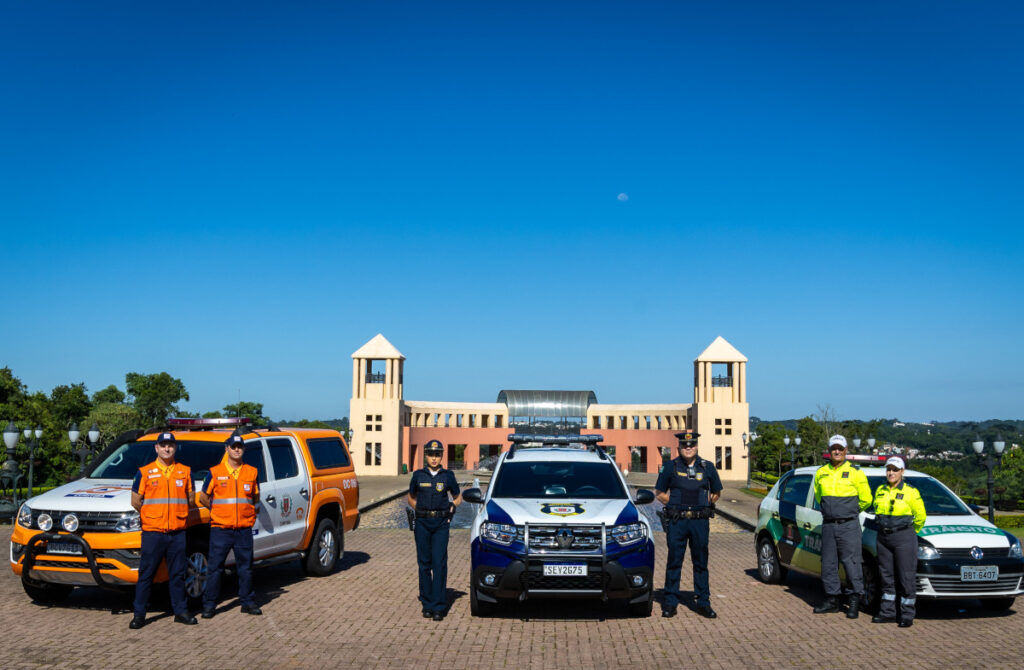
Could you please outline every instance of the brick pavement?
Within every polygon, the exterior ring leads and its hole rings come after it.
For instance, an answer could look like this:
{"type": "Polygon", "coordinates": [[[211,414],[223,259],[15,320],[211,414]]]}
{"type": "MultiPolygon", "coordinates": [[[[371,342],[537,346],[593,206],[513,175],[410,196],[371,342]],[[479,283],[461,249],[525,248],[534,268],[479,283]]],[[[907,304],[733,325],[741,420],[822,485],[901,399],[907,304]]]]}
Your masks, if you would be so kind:
{"type": "MultiPolygon", "coordinates": [[[[564,666],[584,670],[627,666],[726,668],[770,667],[823,668],[910,668],[959,667],[1019,668],[1024,647],[1024,616],[1016,613],[992,616],[970,602],[961,610],[956,605],[921,602],[921,616],[912,629],[872,625],[867,617],[851,622],[841,615],[812,616],[811,605],[820,595],[818,581],[794,574],[783,587],[764,585],[756,579],[752,536],[747,532],[713,533],[711,551],[711,588],[719,619],[709,622],[684,609],[676,619],[649,618],[632,620],[619,608],[588,601],[529,601],[492,620],[470,617],[466,582],[469,569],[468,530],[453,531],[450,554],[450,595],[454,600],[450,615],[440,624],[421,618],[416,600],[415,560],[411,534],[406,530],[361,529],[345,537],[346,555],[339,570],[325,579],[303,578],[294,562],[257,571],[256,585],[265,616],[241,616],[234,601],[225,602],[217,617],[186,628],[160,613],[141,631],[128,631],[128,599],[99,589],[78,589],[62,606],[48,607],[31,604],[8,568],[0,576],[0,625],[5,643],[0,652],[0,668],[82,668],[141,667],[179,670],[194,666],[225,668],[381,668],[410,667],[547,669],[564,666]]],[[[658,583],[664,568],[664,536],[658,534],[658,583]]],[[[9,542],[10,526],[0,529],[0,547],[9,542]]],[[[684,589],[690,583],[686,563],[684,589]]]]}

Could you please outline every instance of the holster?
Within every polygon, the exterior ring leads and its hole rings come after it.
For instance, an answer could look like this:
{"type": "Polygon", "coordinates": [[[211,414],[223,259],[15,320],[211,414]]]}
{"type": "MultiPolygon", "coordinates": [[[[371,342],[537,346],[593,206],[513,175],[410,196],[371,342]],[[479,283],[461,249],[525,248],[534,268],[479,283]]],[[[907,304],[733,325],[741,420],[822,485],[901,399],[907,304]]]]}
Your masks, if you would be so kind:
{"type": "Polygon", "coordinates": [[[408,524],[410,532],[415,530],[416,517],[415,510],[412,508],[407,506],[405,509],[408,524]]]}

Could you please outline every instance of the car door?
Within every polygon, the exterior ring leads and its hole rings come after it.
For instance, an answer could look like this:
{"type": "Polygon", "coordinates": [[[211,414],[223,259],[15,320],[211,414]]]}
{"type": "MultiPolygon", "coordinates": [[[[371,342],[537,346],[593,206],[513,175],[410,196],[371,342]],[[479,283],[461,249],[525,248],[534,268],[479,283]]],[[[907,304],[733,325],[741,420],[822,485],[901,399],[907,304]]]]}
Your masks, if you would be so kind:
{"type": "Polygon", "coordinates": [[[811,484],[812,474],[794,474],[785,480],[780,488],[779,499],[779,517],[782,527],[782,535],[779,542],[780,561],[798,569],[806,569],[808,548],[805,542],[806,522],[805,516],[808,494],[811,484]]]}
{"type": "Polygon", "coordinates": [[[306,529],[305,521],[309,500],[308,479],[304,462],[299,456],[296,445],[290,436],[264,437],[269,464],[268,481],[262,498],[274,527],[271,545],[273,553],[297,550],[306,529]]]}
{"type": "Polygon", "coordinates": [[[795,566],[812,574],[820,574],[821,560],[821,540],[822,516],[813,492],[813,475],[807,475],[807,489],[803,503],[797,505],[796,513],[797,523],[801,535],[799,563],[795,566]]]}
{"type": "Polygon", "coordinates": [[[253,529],[254,558],[259,559],[271,553],[273,546],[273,537],[276,526],[276,522],[270,510],[266,504],[265,499],[268,494],[268,471],[266,465],[266,448],[262,439],[246,440],[243,456],[243,462],[256,468],[258,475],[261,502],[258,507],[257,516],[253,529]]]}

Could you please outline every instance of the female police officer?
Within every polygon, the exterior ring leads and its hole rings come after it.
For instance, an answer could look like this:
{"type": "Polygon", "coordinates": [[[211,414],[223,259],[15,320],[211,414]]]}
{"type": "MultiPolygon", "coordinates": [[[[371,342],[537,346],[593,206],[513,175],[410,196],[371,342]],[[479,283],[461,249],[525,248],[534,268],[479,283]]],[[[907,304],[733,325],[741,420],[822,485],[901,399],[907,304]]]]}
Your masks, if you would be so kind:
{"type": "Polygon", "coordinates": [[[665,505],[664,520],[666,525],[668,553],[662,610],[662,617],[675,616],[680,595],[679,586],[682,565],[689,539],[697,613],[707,618],[716,618],[716,614],[711,607],[708,576],[709,530],[712,507],[719,497],[722,485],[715,466],[697,456],[697,439],[700,435],[692,430],[677,433],[679,456],[665,465],[656,483],[656,498],[665,505]]]}
{"type": "Polygon", "coordinates": [[[453,472],[441,467],[443,446],[439,440],[431,440],[423,447],[427,467],[414,471],[411,479],[408,496],[409,505],[414,508],[416,517],[414,532],[419,570],[419,597],[424,618],[431,617],[435,621],[440,621],[444,618],[446,607],[447,548],[449,537],[449,524],[456,508],[461,502],[460,490],[453,472]]]}
{"type": "Polygon", "coordinates": [[[896,596],[896,582],[902,595],[900,600],[899,627],[910,627],[915,616],[917,551],[917,532],[925,525],[926,513],[922,499],[917,489],[903,481],[905,465],[902,457],[889,457],[886,463],[886,483],[879,486],[874,495],[875,519],[878,527],[877,544],[877,557],[882,589],[881,601],[878,615],[872,618],[873,624],[897,621],[896,596]]]}

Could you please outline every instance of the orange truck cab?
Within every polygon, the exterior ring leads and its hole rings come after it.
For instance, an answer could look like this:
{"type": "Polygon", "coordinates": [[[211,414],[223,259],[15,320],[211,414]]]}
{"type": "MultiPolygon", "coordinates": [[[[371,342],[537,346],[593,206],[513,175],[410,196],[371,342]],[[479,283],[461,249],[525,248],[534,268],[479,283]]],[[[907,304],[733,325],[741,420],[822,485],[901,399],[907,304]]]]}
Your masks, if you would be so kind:
{"type": "MultiPolygon", "coordinates": [[[[85,476],[27,501],[20,507],[11,538],[10,561],[13,572],[21,577],[25,592],[36,601],[52,603],[64,600],[75,586],[127,587],[137,582],[141,542],[141,517],[131,506],[131,483],[138,469],[154,460],[156,436],[163,430],[172,430],[178,443],[175,460],[191,468],[195,491],[199,491],[210,468],[223,459],[225,441],[236,429],[245,439],[244,462],[257,468],[261,499],[254,528],[254,562],[256,566],[298,559],[306,572],[318,576],[329,575],[344,552],[344,534],[359,526],[358,484],[347,444],[336,430],[277,427],[251,427],[249,418],[229,419],[169,419],[167,426],[148,431],[130,431],[122,435],[90,463],[85,476]]],[[[186,590],[191,598],[200,598],[206,578],[210,511],[199,505],[197,495],[196,507],[190,510],[187,523],[187,561],[186,590]]],[[[167,580],[166,568],[162,565],[156,580],[167,580]]]]}

